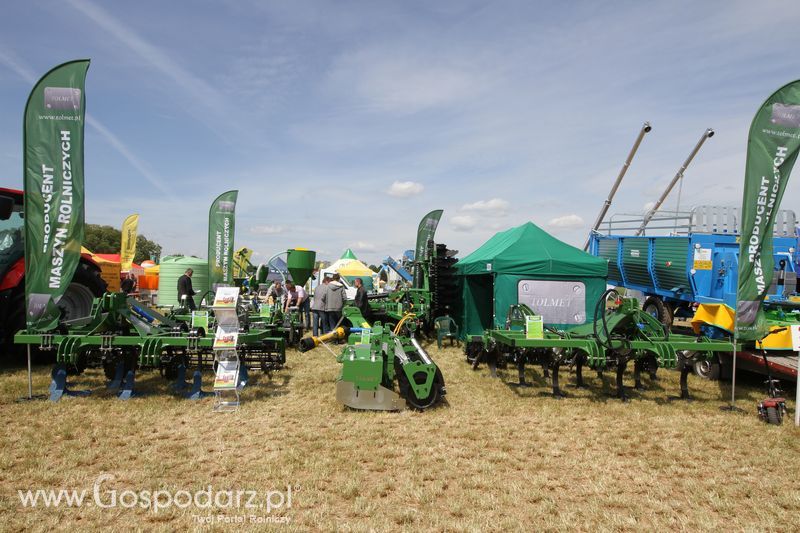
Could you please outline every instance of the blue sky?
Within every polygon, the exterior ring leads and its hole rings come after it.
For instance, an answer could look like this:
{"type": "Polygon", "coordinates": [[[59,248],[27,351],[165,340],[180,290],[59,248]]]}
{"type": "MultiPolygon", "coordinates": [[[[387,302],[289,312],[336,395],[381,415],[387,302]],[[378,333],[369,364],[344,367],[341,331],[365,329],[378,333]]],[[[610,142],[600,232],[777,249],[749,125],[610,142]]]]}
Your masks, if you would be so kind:
{"type": "MultiPolygon", "coordinates": [[[[108,2],[65,0],[5,2],[0,28],[0,185],[22,187],[22,111],[33,82],[51,67],[72,58],[92,58],[87,80],[86,215],[89,222],[119,226],[128,213],[141,213],[140,232],[164,245],[164,252],[205,255],[208,206],[219,193],[238,188],[236,244],[254,248],[261,259],[294,245],[316,249],[322,258],[337,258],[347,246],[368,263],[413,247],[418,219],[430,209],[445,209],[436,239],[467,254],[497,231],[531,220],[569,243],[581,245],[644,120],[652,124],[610,212],[640,212],[660,194],[707,126],[716,130],[686,173],[681,207],[704,204],[740,205],[748,125],[762,101],[779,86],[800,77],[800,3],[793,1],[483,2],[280,1],[108,2]]],[[[789,183],[783,207],[796,209],[800,179],[789,183]]],[[[664,205],[674,209],[676,193],[664,205]]]]}

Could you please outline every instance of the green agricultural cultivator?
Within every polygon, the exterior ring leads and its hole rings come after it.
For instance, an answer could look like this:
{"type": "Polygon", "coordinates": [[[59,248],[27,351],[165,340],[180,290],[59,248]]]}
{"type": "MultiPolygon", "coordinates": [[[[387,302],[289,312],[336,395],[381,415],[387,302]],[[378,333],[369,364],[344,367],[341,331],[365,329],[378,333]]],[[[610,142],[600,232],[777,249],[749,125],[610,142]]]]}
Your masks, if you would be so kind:
{"type": "Polygon", "coordinates": [[[510,308],[505,329],[490,330],[481,336],[473,336],[465,348],[468,362],[476,369],[482,361],[490,366],[494,377],[497,364],[513,363],[518,367],[520,385],[526,385],[524,373],[526,364],[541,364],[546,374],[552,370],[552,392],[555,397],[565,397],[559,383],[559,367],[574,366],[576,370],[576,386],[584,387],[582,372],[584,365],[598,372],[614,369],[616,373],[616,396],[623,400],[628,399],[622,379],[629,362],[633,361],[635,388],[642,389],[641,373],[648,369],[653,375],[658,367],[680,369],[680,399],[690,399],[687,380],[697,360],[711,358],[714,352],[731,352],[735,348],[730,342],[670,333],[661,322],[640,309],[637,299],[623,299],[611,288],[598,300],[593,321],[565,331],[547,327],[537,335],[526,330],[526,321],[535,314],[525,305],[515,305],[510,308]],[[606,309],[607,302],[611,297],[616,308],[606,309]]]}
{"type": "MultiPolygon", "coordinates": [[[[196,371],[189,398],[201,398],[200,368],[214,363],[213,346],[215,337],[209,328],[199,327],[191,328],[187,323],[165,316],[122,293],[108,293],[94,301],[91,316],[62,323],[57,331],[46,333],[22,331],[15,336],[15,343],[38,346],[41,350],[56,350],[56,365],[50,390],[50,399],[56,401],[70,392],[67,388],[66,378],[68,370],[79,373],[88,367],[102,367],[110,381],[108,389],[120,389],[120,399],[129,399],[133,393],[135,374],[138,369],[158,369],[164,377],[174,381],[174,391],[182,391],[189,386],[185,381],[187,369],[194,367],[196,371]]],[[[267,330],[250,329],[239,333],[237,349],[243,362],[241,380],[246,381],[246,365],[260,366],[263,371],[270,372],[280,368],[285,361],[285,340],[274,336],[267,330]]]]}
{"type": "MultiPolygon", "coordinates": [[[[87,368],[103,368],[109,381],[108,389],[120,389],[119,398],[128,399],[133,395],[136,370],[156,369],[168,380],[174,381],[173,390],[180,393],[189,387],[188,398],[197,399],[207,394],[201,390],[201,369],[218,364],[215,355],[217,322],[214,309],[210,307],[193,313],[180,309],[165,315],[122,293],[107,293],[94,301],[90,315],[79,319],[62,321],[56,330],[43,332],[24,330],[16,334],[14,342],[57,352],[50,390],[50,400],[57,401],[65,394],[79,394],[68,389],[66,380],[68,371],[80,373],[87,368]],[[195,368],[192,384],[186,382],[187,370],[195,368]]],[[[286,343],[297,343],[302,333],[293,314],[284,315],[277,304],[259,306],[257,300],[249,300],[238,295],[238,289],[232,288],[237,294],[229,303],[238,320],[234,344],[229,349],[236,351],[240,363],[237,381],[240,389],[247,381],[247,367],[257,367],[267,374],[284,367],[286,343]]],[[[307,281],[313,268],[315,252],[304,250],[294,258],[290,271],[298,283],[307,281]]]]}

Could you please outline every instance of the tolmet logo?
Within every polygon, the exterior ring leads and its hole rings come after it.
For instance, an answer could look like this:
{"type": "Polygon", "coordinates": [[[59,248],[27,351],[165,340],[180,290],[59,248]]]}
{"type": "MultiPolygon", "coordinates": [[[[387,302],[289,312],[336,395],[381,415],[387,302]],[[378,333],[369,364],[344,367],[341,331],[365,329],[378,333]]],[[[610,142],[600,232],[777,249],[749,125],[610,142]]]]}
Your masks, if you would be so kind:
{"type": "Polygon", "coordinates": [[[778,125],[795,128],[800,128],[800,106],[796,105],[791,105],[778,103],[774,103],[772,107],[771,123],[778,125]]]}
{"type": "Polygon", "coordinates": [[[76,88],[56,87],[45,87],[44,92],[44,105],[46,109],[53,110],[68,110],[79,111],[81,106],[81,90],[76,88]]]}

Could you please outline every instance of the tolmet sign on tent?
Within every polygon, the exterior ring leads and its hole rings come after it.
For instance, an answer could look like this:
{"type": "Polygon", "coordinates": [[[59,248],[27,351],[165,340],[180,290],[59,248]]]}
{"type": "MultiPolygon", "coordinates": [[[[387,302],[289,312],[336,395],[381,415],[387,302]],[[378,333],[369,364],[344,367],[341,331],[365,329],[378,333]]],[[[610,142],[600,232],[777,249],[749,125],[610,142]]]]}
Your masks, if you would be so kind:
{"type": "Polygon", "coordinates": [[[84,236],[84,198],[83,149],[85,102],[84,83],[90,60],[76,60],[58,66],[43,76],[34,87],[27,101],[24,120],[24,184],[26,296],[27,322],[28,329],[48,330],[57,326],[60,312],[55,305],[66,292],[79,262],[81,247],[84,236]]]}
{"type": "Polygon", "coordinates": [[[135,256],[139,217],[138,213],[127,216],[122,225],[121,234],[121,245],[120,256],[121,268],[122,272],[130,270],[135,256]]]}
{"type": "Polygon", "coordinates": [[[752,340],[761,338],[767,331],[761,306],[772,281],[774,270],[773,241],[773,228],[789,176],[800,147],[800,79],[780,88],[767,99],[754,117],[749,133],[743,201],[738,279],[736,328],[740,339],[752,340]]]}
{"type": "Polygon", "coordinates": [[[238,191],[234,190],[223,193],[217,197],[210,208],[209,215],[208,262],[210,287],[214,289],[219,285],[233,285],[233,252],[235,221],[235,209],[238,191]]]}

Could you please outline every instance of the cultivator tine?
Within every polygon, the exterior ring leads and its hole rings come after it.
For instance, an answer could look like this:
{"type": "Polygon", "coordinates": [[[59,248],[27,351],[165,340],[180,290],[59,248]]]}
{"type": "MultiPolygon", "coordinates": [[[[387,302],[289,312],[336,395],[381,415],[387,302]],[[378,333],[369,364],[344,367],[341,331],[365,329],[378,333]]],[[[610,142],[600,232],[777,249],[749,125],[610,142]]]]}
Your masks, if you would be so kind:
{"type": "Polygon", "coordinates": [[[66,368],[62,365],[57,365],[52,372],[52,378],[49,390],[50,394],[49,399],[52,402],[58,402],[64,395],[69,396],[88,396],[92,391],[85,390],[73,391],[68,388],[67,379],[67,373],[66,368]]]}
{"type": "Polygon", "coordinates": [[[617,397],[623,401],[629,401],[625,391],[623,379],[624,374],[627,364],[627,359],[624,358],[617,364],[616,375],[617,397]]]}
{"type": "Polygon", "coordinates": [[[115,367],[115,372],[114,379],[107,384],[107,389],[112,390],[118,389],[121,387],[123,379],[125,374],[124,370],[125,366],[124,361],[118,361],[115,367]]]}
{"type": "Polygon", "coordinates": [[[560,389],[559,382],[559,372],[560,364],[556,361],[553,366],[552,377],[552,391],[553,397],[557,399],[561,399],[567,397],[567,394],[560,389]]]}
{"type": "Polygon", "coordinates": [[[575,388],[588,388],[583,379],[583,375],[582,371],[584,362],[584,355],[580,354],[576,356],[576,381],[575,388]]]}
{"type": "Polygon", "coordinates": [[[131,398],[134,394],[135,374],[135,370],[131,369],[126,373],[122,388],[118,395],[118,399],[123,400],[127,400],[131,398]]]}
{"type": "Polygon", "coordinates": [[[523,355],[518,360],[517,366],[518,370],[518,377],[519,381],[518,386],[523,387],[528,387],[532,384],[527,383],[525,379],[525,360],[523,355]]]}
{"type": "Polygon", "coordinates": [[[634,388],[640,391],[645,390],[641,380],[641,373],[644,362],[641,358],[637,358],[634,363],[634,377],[635,383],[634,388]]]}
{"type": "Polygon", "coordinates": [[[490,372],[490,377],[493,378],[498,378],[497,371],[497,366],[495,361],[493,360],[489,360],[487,364],[489,368],[490,372]]]}
{"type": "Polygon", "coordinates": [[[172,385],[172,391],[178,393],[183,391],[191,385],[186,382],[186,365],[182,363],[177,366],[177,375],[176,379],[172,385]]]}
{"type": "Polygon", "coordinates": [[[202,373],[198,370],[196,370],[193,375],[193,382],[192,387],[187,396],[188,399],[193,400],[198,400],[211,395],[214,393],[203,391],[202,388],[202,373]]]}
{"type": "Polygon", "coordinates": [[[241,362],[239,370],[239,374],[237,383],[237,387],[239,390],[243,389],[246,385],[248,381],[248,372],[247,365],[241,362]]]}
{"type": "Polygon", "coordinates": [[[57,367],[53,370],[52,379],[49,390],[50,394],[49,399],[52,402],[58,402],[66,391],[66,369],[62,367],[57,367]]]}

